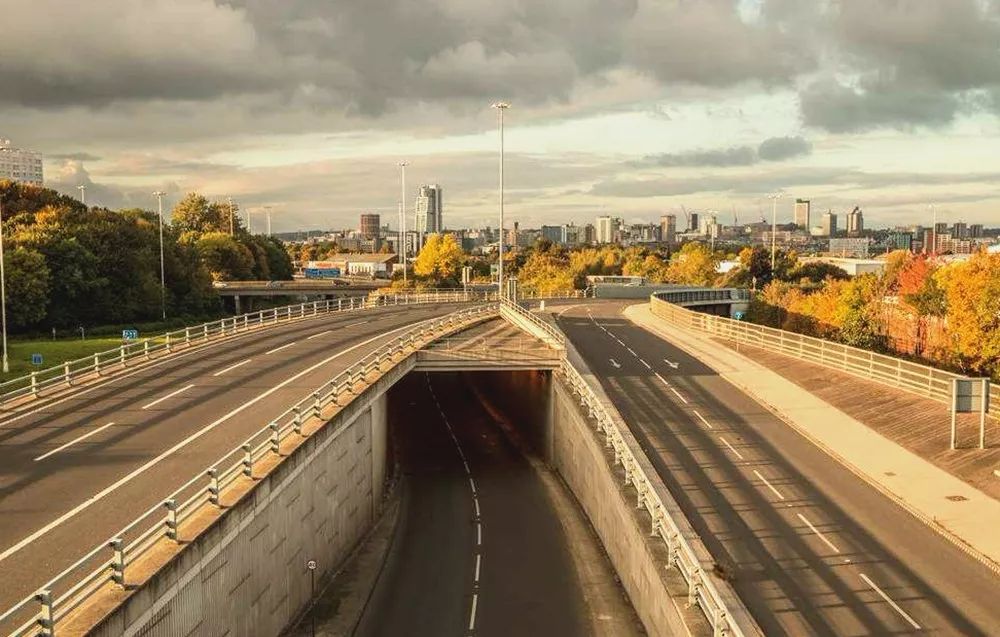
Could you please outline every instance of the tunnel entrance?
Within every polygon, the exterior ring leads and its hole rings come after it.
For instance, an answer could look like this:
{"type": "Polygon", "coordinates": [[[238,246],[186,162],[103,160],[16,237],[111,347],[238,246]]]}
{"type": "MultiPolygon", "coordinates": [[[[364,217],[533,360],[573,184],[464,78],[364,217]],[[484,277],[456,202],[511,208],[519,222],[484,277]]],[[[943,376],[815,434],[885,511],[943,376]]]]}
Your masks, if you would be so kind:
{"type": "MultiPolygon", "coordinates": [[[[604,552],[559,477],[544,463],[550,443],[551,373],[531,371],[428,372],[412,372],[388,392],[389,461],[399,505],[395,529],[373,592],[357,626],[356,635],[593,635],[588,583],[582,580],[573,552],[591,540],[599,563],[604,552]]],[[[606,577],[614,586],[609,563],[606,577]]]]}

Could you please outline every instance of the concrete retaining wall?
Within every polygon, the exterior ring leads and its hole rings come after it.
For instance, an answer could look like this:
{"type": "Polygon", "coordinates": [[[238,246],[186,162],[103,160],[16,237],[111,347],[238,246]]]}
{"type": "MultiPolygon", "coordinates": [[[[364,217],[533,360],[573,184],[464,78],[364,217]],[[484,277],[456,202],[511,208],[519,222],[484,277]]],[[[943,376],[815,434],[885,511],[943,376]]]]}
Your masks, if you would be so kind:
{"type": "Polygon", "coordinates": [[[386,428],[386,391],[415,366],[415,356],[411,356],[376,382],[260,480],[256,487],[228,510],[94,628],[90,634],[100,636],[139,635],[151,637],[246,635],[278,635],[301,611],[310,600],[310,574],[306,568],[307,560],[317,560],[316,581],[336,570],[371,526],[381,507],[385,468],[386,428]]]}

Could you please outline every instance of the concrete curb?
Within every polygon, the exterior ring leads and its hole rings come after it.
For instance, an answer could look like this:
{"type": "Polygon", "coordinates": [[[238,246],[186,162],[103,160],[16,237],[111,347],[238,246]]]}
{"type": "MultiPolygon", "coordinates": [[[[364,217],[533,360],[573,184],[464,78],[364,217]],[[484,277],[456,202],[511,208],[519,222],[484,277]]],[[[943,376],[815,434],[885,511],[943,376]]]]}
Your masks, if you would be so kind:
{"type": "Polygon", "coordinates": [[[628,313],[629,307],[622,311],[623,315],[637,325],[678,347],[718,372],[722,378],[739,389],[836,461],[842,466],[878,492],[899,506],[905,511],[936,532],[970,557],[979,562],[995,574],[1000,576],[1000,564],[977,549],[955,533],[951,531],[870,476],[845,457],[817,438],[806,429],[800,426],[777,407],[762,398],[749,387],[724,375],[715,365],[700,358],[700,353],[682,341],[671,337],[654,324],[649,324],[641,318],[634,318],[634,312],[628,313]]]}

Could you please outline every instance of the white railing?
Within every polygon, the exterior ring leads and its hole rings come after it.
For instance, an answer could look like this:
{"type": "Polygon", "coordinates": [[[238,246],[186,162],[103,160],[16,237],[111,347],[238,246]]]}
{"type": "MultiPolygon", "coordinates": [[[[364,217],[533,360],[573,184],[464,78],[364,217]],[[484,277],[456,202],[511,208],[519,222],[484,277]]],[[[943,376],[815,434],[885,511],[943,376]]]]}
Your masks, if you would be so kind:
{"type": "Polygon", "coordinates": [[[710,575],[706,573],[696,553],[687,540],[682,530],[671,517],[647,475],[613,419],[588,383],[568,360],[564,359],[559,372],[572,392],[580,397],[581,404],[596,423],[597,432],[605,437],[606,446],[613,450],[615,465],[620,465],[624,473],[624,485],[634,487],[638,508],[646,509],[651,521],[651,534],[664,542],[668,551],[668,567],[676,568],[688,586],[688,605],[697,605],[713,628],[713,635],[743,637],[761,634],[744,606],[732,594],[728,605],[710,575]]]}
{"type": "Polygon", "coordinates": [[[540,318],[517,303],[512,301],[505,297],[500,302],[500,312],[516,325],[520,324],[526,331],[534,334],[551,346],[557,349],[565,349],[565,337],[556,327],[540,318]]]}
{"type": "MultiPolygon", "coordinates": [[[[664,292],[651,295],[651,310],[653,314],[680,327],[800,359],[920,395],[950,405],[953,380],[964,376],[906,360],[822,339],[733,319],[701,313],[683,308],[664,299],[664,292]]],[[[990,415],[1000,419],[1000,385],[993,383],[990,387],[990,415]]]]}
{"type": "Polygon", "coordinates": [[[0,383],[0,408],[11,401],[30,396],[37,397],[48,391],[72,386],[75,381],[95,378],[127,367],[132,363],[140,363],[191,347],[265,327],[324,314],[399,305],[466,301],[471,300],[462,293],[433,291],[426,293],[380,295],[376,297],[353,297],[315,301],[263,310],[180,329],[151,338],[125,343],[118,347],[37,371],[0,383]]]}
{"type": "Polygon", "coordinates": [[[183,523],[208,507],[221,508],[221,495],[240,478],[252,478],[259,462],[276,458],[289,438],[304,438],[303,425],[312,418],[321,418],[325,409],[344,405],[357,395],[356,391],[363,382],[372,382],[408,356],[430,342],[472,324],[497,315],[499,306],[492,304],[452,313],[438,319],[430,319],[379,348],[339,374],[293,406],[158,504],[43,585],[39,590],[0,615],[0,634],[9,634],[13,637],[52,635],[56,624],[111,583],[124,586],[131,566],[163,538],[180,543],[179,530],[183,523]]]}

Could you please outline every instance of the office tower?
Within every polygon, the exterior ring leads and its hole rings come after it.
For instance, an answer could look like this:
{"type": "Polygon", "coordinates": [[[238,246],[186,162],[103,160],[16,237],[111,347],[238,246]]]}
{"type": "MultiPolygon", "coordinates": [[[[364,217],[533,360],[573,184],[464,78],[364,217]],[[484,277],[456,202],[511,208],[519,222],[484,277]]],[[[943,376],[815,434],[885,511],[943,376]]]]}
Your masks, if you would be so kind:
{"type": "Polygon", "coordinates": [[[854,237],[860,236],[863,230],[863,213],[859,207],[855,207],[848,215],[847,220],[847,232],[849,236],[854,237]]]}
{"type": "Polygon", "coordinates": [[[811,208],[811,204],[810,200],[800,199],[796,199],[794,207],[794,222],[800,229],[809,230],[810,226],[811,208]]]}
{"type": "Polygon", "coordinates": [[[922,252],[925,254],[937,254],[936,243],[937,233],[931,227],[923,230],[922,252]]]}
{"type": "Polygon", "coordinates": [[[0,139],[0,180],[8,179],[13,181],[31,185],[43,186],[43,176],[42,153],[12,147],[10,140],[0,139]]]}
{"type": "Polygon", "coordinates": [[[911,251],[914,239],[914,235],[912,232],[904,231],[894,231],[889,238],[889,244],[893,249],[911,251]]]}
{"type": "Polygon", "coordinates": [[[583,242],[587,244],[587,245],[591,245],[597,242],[596,235],[596,227],[592,224],[586,224],[583,229],[583,242]]]}
{"type": "Polygon", "coordinates": [[[440,186],[436,184],[420,186],[415,206],[416,220],[416,230],[423,234],[440,233],[443,229],[443,221],[442,190],[440,186]]]}
{"type": "Polygon", "coordinates": [[[837,215],[831,211],[829,211],[823,214],[821,227],[822,229],[822,235],[830,237],[835,236],[837,232],[837,215]]]}
{"type": "Polygon", "coordinates": [[[674,245],[676,238],[676,216],[671,214],[672,215],[663,215],[660,219],[660,225],[661,241],[670,246],[674,245]]]}
{"type": "Polygon", "coordinates": [[[966,223],[962,222],[957,222],[953,224],[951,233],[953,238],[958,239],[963,239],[968,238],[968,227],[966,223]]]}
{"type": "Polygon", "coordinates": [[[596,243],[612,243],[614,240],[614,231],[612,219],[610,216],[601,216],[596,218],[596,243]]]}
{"type": "Polygon", "coordinates": [[[698,213],[691,212],[689,220],[689,225],[687,229],[688,232],[694,232],[698,231],[699,227],[699,217],[698,213]]]}
{"type": "Polygon", "coordinates": [[[983,224],[971,224],[968,228],[968,234],[969,238],[981,238],[983,235],[983,224]]]}
{"type": "Polygon", "coordinates": [[[363,213],[360,218],[360,233],[364,239],[369,240],[377,238],[380,236],[380,215],[375,213],[363,213]]]}
{"type": "Polygon", "coordinates": [[[564,244],[564,237],[563,226],[558,226],[542,225],[541,230],[542,238],[547,239],[553,243],[559,245],[564,244]]]}

